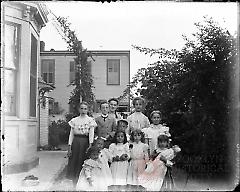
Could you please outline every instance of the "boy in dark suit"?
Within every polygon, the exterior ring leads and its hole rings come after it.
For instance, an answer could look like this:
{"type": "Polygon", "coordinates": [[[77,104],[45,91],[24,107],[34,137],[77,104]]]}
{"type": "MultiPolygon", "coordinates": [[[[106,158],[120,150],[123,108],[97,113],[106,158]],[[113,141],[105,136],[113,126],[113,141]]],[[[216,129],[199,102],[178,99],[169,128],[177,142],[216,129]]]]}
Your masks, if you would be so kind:
{"type": "Polygon", "coordinates": [[[116,121],[114,117],[111,117],[108,115],[109,111],[109,104],[105,101],[100,104],[100,109],[102,113],[101,115],[95,118],[95,120],[97,124],[97,126],[95,130],[95,135],[104,139],[105,141],[105,147],[108,148],[111,143],[113,137],[116,131],[116,121]]]}

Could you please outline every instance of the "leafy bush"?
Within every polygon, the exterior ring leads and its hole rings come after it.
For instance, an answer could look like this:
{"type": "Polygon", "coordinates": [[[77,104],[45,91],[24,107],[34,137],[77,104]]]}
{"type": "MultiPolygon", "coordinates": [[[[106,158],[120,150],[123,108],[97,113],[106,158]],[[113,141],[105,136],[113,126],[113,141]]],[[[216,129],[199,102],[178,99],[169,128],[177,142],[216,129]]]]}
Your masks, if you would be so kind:
{"type": "Polygon", "coordinates": [[[67,121],[63,120],[58,120],[56,121],[52,121],[49,127],[49,144],[52,146],[57,147],[60,143],[63,144],[67,144],[69,136],[70,131],[70,127],[67,121]]]}
{"type": "MultiPolygon", "coordinates": [[[[236,38],[230,34],[227,30],[222,28],[210,18],[205,18],[204,22],[195,24],[198,31],[193,35],[192,40],[184,37],[186,43],[181,51],[173,50],[169,51],[162,48],[156,50],[134,46],[134,48],[146,54],[152,55],[156,54],[159,56],[159,60],[148,67],[140,69],[133,79],[130,87],[135,88],[141,83],[141,87],[139,90],[140,95],[144,97],[147,102],[145,113],[148,117],[152,110],[158,109],[162,112],[164,120],[172,130],[173,139],[182,149],[182,154],[186,156],[200,156],[194,165],[205,165],[208,160],[216,157],[220,157],[221,161],[216,158],[216,162],[209,162],[215,165],[223,173],[227,171],[232,172],[229,168],[230,161],[229,149],[233,147],[229,145],[233,137],[234,127],[229,126],[230,115],[232,112],[231,106],[234,101],[235,96],[231,96],[230,92],[231,90],[230,84],[235,81],[237,68],[236,61],[237,52],[236,43],[236,38]]],[[[180,160],[184,163],[183,159],[180,160]]]]}

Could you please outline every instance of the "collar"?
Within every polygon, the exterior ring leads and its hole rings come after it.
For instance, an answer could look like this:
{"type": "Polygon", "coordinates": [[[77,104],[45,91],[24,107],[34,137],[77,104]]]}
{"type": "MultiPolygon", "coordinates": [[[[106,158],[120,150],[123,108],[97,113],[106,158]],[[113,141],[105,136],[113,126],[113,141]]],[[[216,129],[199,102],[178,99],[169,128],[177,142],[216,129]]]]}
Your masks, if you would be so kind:
{"type": "Polygon", "coordinates": [[[105,115],[103,114],[100,115],[104,118],[107,118],[108,116],[108,114],[105,115]]]}

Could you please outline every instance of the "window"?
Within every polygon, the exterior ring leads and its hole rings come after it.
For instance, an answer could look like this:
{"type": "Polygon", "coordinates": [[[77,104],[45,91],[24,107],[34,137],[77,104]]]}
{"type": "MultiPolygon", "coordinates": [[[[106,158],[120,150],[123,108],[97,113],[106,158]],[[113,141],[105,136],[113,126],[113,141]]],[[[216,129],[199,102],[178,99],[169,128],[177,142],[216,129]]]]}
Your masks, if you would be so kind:
{"type": "Polygon", "coordinates": [[[55,100],[49,100],[49,109],[48,107],[49,111],[49,115],[50,115],[63,114],[61,113],[65,110],[61,109],[60,105],[59,107],[59,103],[54,101],[55,100]]]}
{"type": "Polygon", "coordinates": [[[118,59],[108,59],[107,62],[107,85],[120,85],[120,60],[118,59]]]}
{"type": "Polygon", "coordinates": [[[12,116],[16,115],[16,111],[17,85],[18,68],[19,58],[19,44],[20,46],[19,37],[19,31],[20,31],[18,26],[13,24],[6,24],[5,27],[5,50],[4,54],[5,58],[5,74],[4,72],[6,85],[5,86],[5,111],[7,115],[11,115],[12,116]]]}
{"type": "Polygon", "coordinates": [[[72,61],[70,63],[70,83],[72,83],[75,79],[75,63],[76,62],[72,61]]]}
{"type": "Polygon", "coordinates": [[[41,65],[41,75],[43,79],[46,83],[54,84],[55,82],[55,60],[53,59],[43,59],[41,65]]]}
{"type": "Polygon", "coordinates": [[[37,47],[37,43],[38,43],[36,38],[32,35],[31,36],[31,58],[30,75],[30,114],[28,114],[32,117],[36,117],[36,102],[37,84],[37,60],[38,56],[37,47]]]}

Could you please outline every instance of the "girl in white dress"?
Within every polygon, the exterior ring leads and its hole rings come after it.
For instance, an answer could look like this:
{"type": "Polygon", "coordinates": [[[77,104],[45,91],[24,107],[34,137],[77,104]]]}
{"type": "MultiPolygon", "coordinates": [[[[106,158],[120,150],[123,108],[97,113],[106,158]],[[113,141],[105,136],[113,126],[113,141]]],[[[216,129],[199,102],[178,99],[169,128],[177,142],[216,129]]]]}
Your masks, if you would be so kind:
{"type": "Polygon", "coordinates": [[[87,155],[88,159],[84,161],[84,163],[82,167],[76,187],[76,190],[79,191],[107,191],[108,189],[108,187],[105,182],[106,182],[106,176],[107,175],[103,174],[101,163],[99,159],[100,150],[95,147],[92,147],[88,150],[87,155]]]}
{"type": "Polygon", "coordinates": [[[143,133],[144,132],[146,140],[146,144],[147,142],[149,144],[150,154],[154,153],[153,152],[157,147],[157,139],[160,134],[164,134],[168,136],[168,137],[172,137],[171,136],[169,132],[169,127],[167,127],[164,125],[160,124],[161,119],[161,115],[160,111],[154,111],[150,114],[150,118],[152,122],[152,124],[147,128],[142,129],[143,133]]]}
{"type": "Polygon", "coordinates": [[[145,171],[146,164],[149,160],[148,153],[148,145],[144,143],[144,135],[142,131],[140,130],[135,130],[131,133],[129,146],[130,152],[130,159],[128,171],[127,183],[133,185],[138,185],[138,176],[143,173],[144,169],[145,171]]]}
{"type": "Polygon", "coordinates": [[[109,151],[109,149],[105,148],[104,147],[104,139],[100,137],[98,138],[97,136],[94,141],[94,146],[100,151],[99,158],[102,174],[103,175],[105,176],[106,180],[104,181],[107,186],[109,186],[113,184],[112,180],[112,176],[111,171],[108,163],[112,161],[112,157],[109,151]]]}
{"type": "Polygon", "coordinates": [[[143,114],[142,112],[144,105],[144,100],[140,97],[135,97],[133,100],[133,105],[135,110],[136,111],[127,117],[128,125],[128,133],[130,134],[133,130],[146,128],[150,126],[150,123],[148,117],[143,114]]]}
{"type": "Polygon", "coordinates": [[[128,161],[130,157],[129,150],[129,145],[127,142],[126,133],[123,131],[117,131],[113,139],[113,143],[109,146],[109,152],[111,153],[112,157],[112,162],[110,167],[112,175],[113,181],[113,185],[126,185],[127,174],[128,166],[128,161]]]}
{"type": "Polygon", "coordinates": [[[139,184],[141,185],[149,191],[160,191],[163,183],[163,181],[167,171],[167,167],[171,167],[173,164],[171,161],[180,150],[181,149],[177,146],[173,146],[172,148],[169,148],[169,138],[166,134],[161,134],[158,138],[157,140],[158,146],[156,150],[154,150],[153,157],[153,161],[147,165],[147,167],[143,173],[139,177],[139,184]]]}

